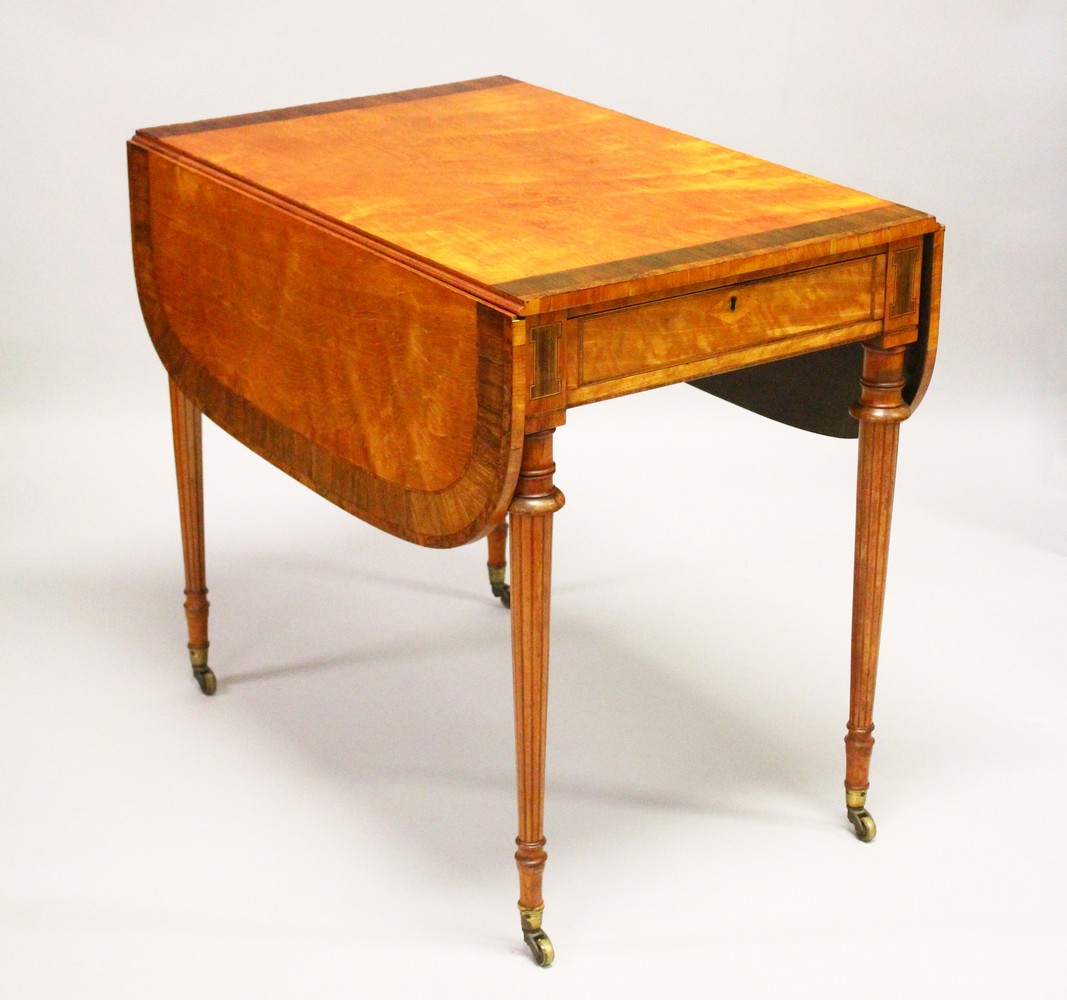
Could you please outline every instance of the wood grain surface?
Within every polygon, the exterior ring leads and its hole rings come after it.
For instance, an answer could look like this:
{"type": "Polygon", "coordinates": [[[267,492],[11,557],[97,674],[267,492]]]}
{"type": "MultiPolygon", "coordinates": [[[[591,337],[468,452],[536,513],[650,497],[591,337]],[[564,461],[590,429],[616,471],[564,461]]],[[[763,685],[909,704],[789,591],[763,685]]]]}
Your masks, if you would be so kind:
{"type": "Polygon", "coordinates": [[[200,409],[171,381],[170,386],[172,424],[185,578],[185,609],[188,631],[188,646],[190,653],[201,654],[205,663],[209,646],[208,631],[209,602],[207,598],[203,496],[202,423],[200,409]]]}
{"type": "Polygon", "coordinates": [[[502,517],[511,496],[521,454],[523,398],[513,392],[525,356],[513,349],[511,318],[252,195],[220,183],[183,164],[130,147],[135,269],[145,318],[159,354],[175,382],[214,421],[280,467],[346,509],[394,534],[428,545],[456,545],[482,534],[502,517]]]}
{"type": "Polygon", "coordinates": [[[549,656],[552,528],[554,512],[563,506],[563,496],[553,483],[552,430],[526,435],[519,479],[510,512],[512,578],[511,609],[518,810],[517,862],[520,882],[519,907],[534,908],[543,905],[542,880],[546,857],[543,821],[549,656]]]}
{"type": "Polygon", "coordinates": [[[850,710],[846,738],[846,790],[865,791],[869,783],[869,767],[873,744],[873,711],[885,591],[900,423],[909,416],[909,408],[902,398],[904,383],[904,346],[885,348],[876,343],[864,344],[864,361],[859,402],[851,409],[859,424],[859,438],[850,686],[850,710]]]}
{"type": "Polygon", "coordinates": [[[390,247],[522,302],[526,313],[590,301],[589,290],[609,285],[611,295],[635,281],[652,290],[656,277],[676,273],[682,284],[696,279],[702,267],[731,257],[764,256],[816,241],[829,253],[856,248],[872,233],[876,243],[928,231],[936,225],[925,213],[557,93],[501,76],[456,85],[142,131],[138,137],[257,186],[390,247]]]}
{"type": "Polygon", "coordinates": [[[165,159],[154,158],[151,167],[155,277],[176,337],[225,385],[274,420],[341,459],[377,477],[415,490],[434,491],[449,488],[462,475],[471,454],[477,410],[476,303],[442,286],[428,282],[360,248],[165,159]]]}
{"type": "Polygon", "coordinates": [[[849,336],[848,328],[880,318],[884,257],[868,257],[762,281],[738,285],[585,316],[577,322],[578,385],[659,370],[769,342],[776,342],[807,333],[841,330],[843,339],[849,336]]]}
{"type": "MultiPolygon", "coordinates": [[[[142,130],[128,144],[134,263],[144,319],[171,380],[191,649],[206,668],[207,618],[200,455],[200,412],[286,472],[365,521],[422,545],[454,546],[489,533],[490,583],[502,585],[509,536],[518,817],[517,860],[524,935],[542,965],[553,955],[539,927],[545,853],[544,808],[553,515],[564,503],[553,479],[552,437],[570,406],[826,351],[826,364],[776,370],[803,374],[821,369],[827,404],[839,407],[842,373],[864,353],[859,402],[849,411],[860,424],[850,702],[845,783],[854,797],[867,786],[899,425],[926,391],[937,347],[943,230],[933,216],[504,76],[449,85],[142,130]]],[[[722,393],[800,425],[840,435],[843,417],[758,398],[795,394],[811,387],[764,376],[753,395],[735,380],[722,393]]]]}

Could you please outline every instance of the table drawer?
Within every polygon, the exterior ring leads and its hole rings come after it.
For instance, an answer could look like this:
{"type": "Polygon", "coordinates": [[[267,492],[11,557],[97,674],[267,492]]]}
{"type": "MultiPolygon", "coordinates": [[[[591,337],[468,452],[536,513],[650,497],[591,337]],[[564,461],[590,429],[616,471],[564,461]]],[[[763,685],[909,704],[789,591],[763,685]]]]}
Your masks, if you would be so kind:
{"type": "Polygon", "coordinates": [[[801,336],[827,332],[827,346],[838,341],[833,332],[880,319],[884,308],[885,255],[875,255],[774,277],[587,315],[577,320],[578,382],[580,386],[637,375],[801,336]]]}

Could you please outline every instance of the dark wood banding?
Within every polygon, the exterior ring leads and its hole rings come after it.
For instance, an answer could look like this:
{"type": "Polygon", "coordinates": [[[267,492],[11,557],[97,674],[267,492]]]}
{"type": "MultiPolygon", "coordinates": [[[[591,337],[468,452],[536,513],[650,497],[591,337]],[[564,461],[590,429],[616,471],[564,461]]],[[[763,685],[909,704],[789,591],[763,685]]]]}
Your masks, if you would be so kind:
{"type": "Polygon", "coordinates": [[[523,278],[497,284],[497,289],[521,298],[546,297],[585,288],[668,272],[724,258],[784,248],[791,245],[840,235],[888,229],[907,223],[929,219],[930,215],[899,205],[891,204],[883,207],[799,225],[637,257],[601,263],[587,267],[523,278]]]}
{"type": "Polygon", "coordinates": [[[449,84],[376,95],[309,104],[163,126],[138,129],[137,134],[159,139],[201,132],[213,131],[263,123],[335,113],[349,110],[430,99],[448,95],[510,85],[518,82],[500,75],[449,84]]]}

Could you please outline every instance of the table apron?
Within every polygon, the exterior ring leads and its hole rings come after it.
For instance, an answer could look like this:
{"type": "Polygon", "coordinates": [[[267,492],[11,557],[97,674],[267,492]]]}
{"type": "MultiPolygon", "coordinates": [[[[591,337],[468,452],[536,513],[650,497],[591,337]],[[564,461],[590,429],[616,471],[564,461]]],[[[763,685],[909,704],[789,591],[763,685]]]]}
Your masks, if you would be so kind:
{"type": "Polygon", "coordinates": [[[781,275],[582,315],[567,320],[565,336],[570,367],[568,405],[577,405],[644,389],[689,380],[869,338],[882,332],[885,307],[886,254],[882,253],[781,275]]]}

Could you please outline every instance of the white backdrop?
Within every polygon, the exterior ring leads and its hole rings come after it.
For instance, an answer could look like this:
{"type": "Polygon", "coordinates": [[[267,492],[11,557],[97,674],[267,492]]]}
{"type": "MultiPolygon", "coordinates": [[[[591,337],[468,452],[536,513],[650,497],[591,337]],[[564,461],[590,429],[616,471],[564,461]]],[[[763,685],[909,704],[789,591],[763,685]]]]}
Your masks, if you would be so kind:
{"type": "Polygon", "coordinates": [[[191,997],[590,995],[593,988],[697,997],[707,984],[728,996],[1052,995],[1063,983],[1066,695],[1061,636],[1067,595],[1067,361],[1064,224],[1067,219],[1067,13],[1059,2],[659,3],[640,10],[607,3],[114,3],[99,5],[9,4],[3,18],[1,604],[7,679],[0,697],[0,976],[6,997],[191,997]],[[205,440],[215,701],[201,699],[187,672],[165,380],[139,316],[130,263],[124,141],[138,127],[463,80],[502,72],[932,212],[947,225],[941,339],[933,388],[903,436],[870,797],[880,836],[869,848],[851,840],[841,806],[854,447],[777,426],[681,386],[574,412],[557,436],[558,481],[569,499],[557,522],[545,919],[560,958],[546,974],[520,959],[510,844],[513,822],[508,619],[487,597],[481,545],[439,554],[399,543],[345,516],[208,427],[205,440]]]}

